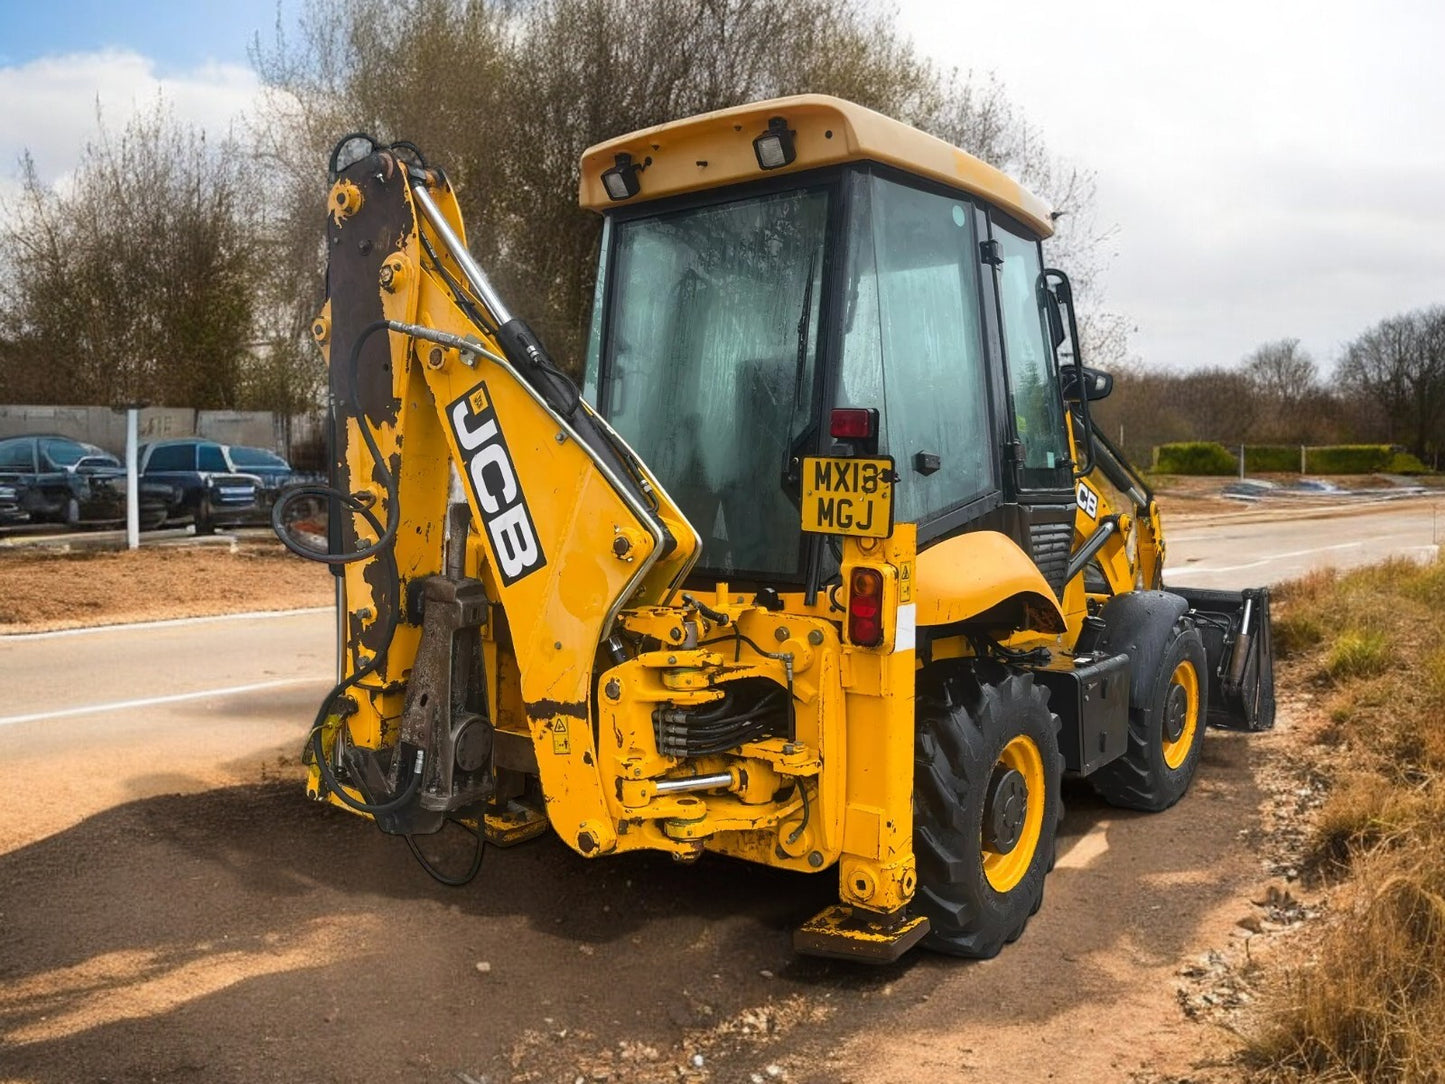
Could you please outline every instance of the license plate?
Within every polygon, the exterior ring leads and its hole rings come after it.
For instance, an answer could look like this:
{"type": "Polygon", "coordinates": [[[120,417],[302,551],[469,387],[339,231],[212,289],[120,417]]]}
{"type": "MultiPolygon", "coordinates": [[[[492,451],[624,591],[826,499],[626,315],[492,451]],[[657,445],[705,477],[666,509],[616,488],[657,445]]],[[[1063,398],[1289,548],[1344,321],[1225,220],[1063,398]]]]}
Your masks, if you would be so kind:
{"type": "Polygon", "coordinates": [[[891,534],[893,523],[893,484],[895,477],[892,458],[807,457],[802,460],[802,529],[808,532],[886,538],[891,534]]]}

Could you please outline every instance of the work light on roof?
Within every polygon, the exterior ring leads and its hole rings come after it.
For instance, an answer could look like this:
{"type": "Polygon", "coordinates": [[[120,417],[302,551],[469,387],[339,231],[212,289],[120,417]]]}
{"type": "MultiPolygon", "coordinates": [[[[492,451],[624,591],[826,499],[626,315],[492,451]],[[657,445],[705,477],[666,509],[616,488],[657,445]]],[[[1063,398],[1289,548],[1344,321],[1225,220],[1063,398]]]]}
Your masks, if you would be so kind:
{"type": "Polygon", "coordinates": [[[786,120],[781,117],[774,117],[769,120],[767,131],[753,141],[754,150],[760,167],[765,170],[775,169],[792,163],[797,155],[794,143],[795,132],[789,129],[786,120]]]}
{"type": "Polygon", "coordinates": [[[634,164],[631,155],[627,153],[618,153],[615,157],[615,163],[613,167],[603,172],[601,179],[609,198],[614,201],[621,201],[636,195],[640,189],[638,175],[644,167],[634,164]]]}

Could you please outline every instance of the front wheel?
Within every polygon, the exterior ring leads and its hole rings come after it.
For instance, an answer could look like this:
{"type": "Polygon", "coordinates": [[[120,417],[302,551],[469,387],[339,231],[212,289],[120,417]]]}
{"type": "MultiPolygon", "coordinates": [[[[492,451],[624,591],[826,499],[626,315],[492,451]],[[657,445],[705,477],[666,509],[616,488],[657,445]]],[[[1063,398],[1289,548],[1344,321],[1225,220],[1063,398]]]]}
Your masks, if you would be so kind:
{"type": "Polygon", "coordinates": [[[1107,764],[1089,778],[1094,790],[1106,801],[1119,807],[1145,811],[1161,811],[1175,804],[1189,788],[1200,758],[1207,714],[1208,675],[1205,649],[1200,633],[1188,619],[1181,619],[1171,629],[1144,703],[1130,705],[1127,749],[1123,756],[1107,764]]]}
{"type": "Polygon", "coordinates": [[[1005,943],[1015,940],[1041,904],[1045,876],[1053,864],[1057,828],[1062,815],[1060,783],[1064,764],[1058,746],[1058,718],[1047,708],[1048,693],[1027,673],[1010,671],[994,662],[968,666],[941,666],[920,675],[915,751],[914,844],[920,883],[913,907],[931,920],[926,946],[953,955],[983,958],[995,956],[1005,943]]]}

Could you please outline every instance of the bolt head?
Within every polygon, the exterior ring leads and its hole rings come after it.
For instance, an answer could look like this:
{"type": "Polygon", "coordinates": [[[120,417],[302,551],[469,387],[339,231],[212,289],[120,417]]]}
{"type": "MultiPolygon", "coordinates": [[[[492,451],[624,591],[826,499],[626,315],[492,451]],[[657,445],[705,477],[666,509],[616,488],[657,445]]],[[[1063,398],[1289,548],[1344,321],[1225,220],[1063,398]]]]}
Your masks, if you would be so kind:
{"type": "Polygon", "coordinates": [[[785,642],[790,636],[789,630],[785,626],[780,626],[775,629],[774,634],[775,639],[779,642],[785,642]]]}
{"type": "Polygon", "coordinates": [[[605,687],[605,693],[609,700],[615,700],[619,699],[621,690],[620,683],[615,677],[608,681],[605,687]]]}
{"type": "Polygon", "coordinates": [[[809,853],[807,861],[810,866],[814,868],[821,868],[824,863],[824,858],[821,852],[815,850],[809,853]]]}

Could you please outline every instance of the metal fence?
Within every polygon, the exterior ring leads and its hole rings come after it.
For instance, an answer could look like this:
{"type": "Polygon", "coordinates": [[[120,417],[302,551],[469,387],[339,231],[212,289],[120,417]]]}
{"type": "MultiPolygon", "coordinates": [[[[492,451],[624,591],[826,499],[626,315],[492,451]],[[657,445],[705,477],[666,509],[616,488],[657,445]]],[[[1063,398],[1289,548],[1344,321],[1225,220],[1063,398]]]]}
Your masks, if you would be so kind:
{"type": "MultiPolygon", "coordinates": [[[[268,412],[197,410],[183,408],[151,407],[139,411],[139,438],[141,442],[195,436],[223,443],[261,447],[276,451],[301,470],[315,470],[324,467],[324,418],[319,415],[285,415],[268,412]]],[[[68,406],[0,405],[0,438],[31,434],[58,434],[99,446],[123,458],[125,450],[126,411],[99,406],[68,406]]]]}

